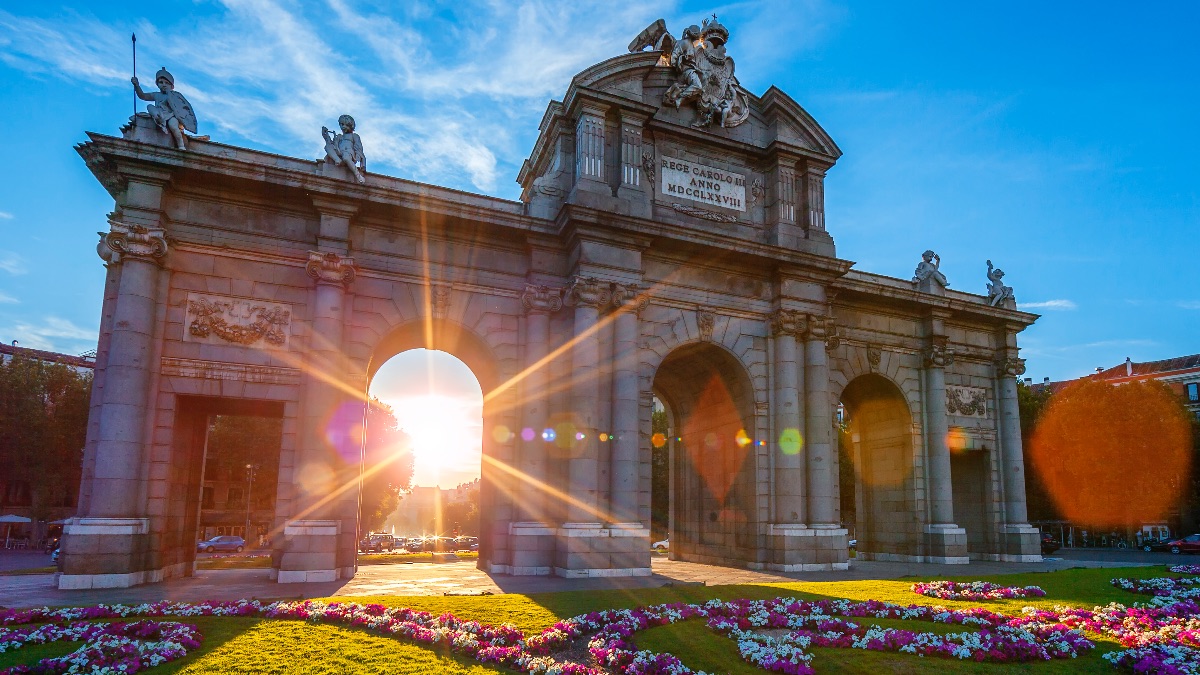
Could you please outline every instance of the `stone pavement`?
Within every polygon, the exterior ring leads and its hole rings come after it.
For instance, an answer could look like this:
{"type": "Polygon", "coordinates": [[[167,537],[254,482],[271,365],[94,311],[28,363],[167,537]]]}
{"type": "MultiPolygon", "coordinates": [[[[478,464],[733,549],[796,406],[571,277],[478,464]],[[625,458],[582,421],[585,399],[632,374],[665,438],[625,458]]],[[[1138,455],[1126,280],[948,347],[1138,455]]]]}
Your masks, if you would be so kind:
{"type": "Polygon", "coordinates": [[[794,573],[763,572],[654,558],[652,577],[574,579],[489,575],[477,569],[473,560],[442,564],[419,563],[363,566],[353,579],[334,582],[279,585],[271,581],[265,569],[199,571],[192,577],[132,588],[61,591],[54,587],[54,575],[0,576],[0,606],[19,608],[48,605],[53,606],[151,602],[165,599],[183,601],[257,599],[292,599],[335,596],[349,597],[500,593],[528,593],[658,587],[670,583],[703,583],[710,585],[779,583],[797,581],[838,581],[946,576],[978,576],[1024,572],[1045,572],[1081,567],[1139,566],[1139,563],[1053,559],[1038,563],[1008,563],[974,562],[969,565],[922,564],[852,560],[849,571],[794,573]]]}

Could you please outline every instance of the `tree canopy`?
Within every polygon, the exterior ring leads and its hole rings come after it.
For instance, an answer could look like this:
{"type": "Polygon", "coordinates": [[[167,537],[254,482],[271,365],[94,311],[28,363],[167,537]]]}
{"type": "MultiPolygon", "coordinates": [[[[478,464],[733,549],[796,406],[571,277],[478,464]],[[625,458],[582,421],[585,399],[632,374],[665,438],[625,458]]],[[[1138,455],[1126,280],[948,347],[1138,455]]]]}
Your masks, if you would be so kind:
{"type": "Polygon", "coordinates": [[[363,533],[377,530],[396,508],[402,495],[410,490],[414,469],[413,456],[408,435],[400,429],[392,407],[373,397],[368,404],[365,445],[364,472],[360,505],[360,528],[363,533]]]}
{"type": "Polygon", "coordinates": [[[44,362],[17,354],[5,363],[0,363],[0,475],[26,484],[34,520],[44,520],[50,507],[73,504],[78,492],[86,434],[92,378],[91,371],[80,372],[66,365],[44,362]]]}

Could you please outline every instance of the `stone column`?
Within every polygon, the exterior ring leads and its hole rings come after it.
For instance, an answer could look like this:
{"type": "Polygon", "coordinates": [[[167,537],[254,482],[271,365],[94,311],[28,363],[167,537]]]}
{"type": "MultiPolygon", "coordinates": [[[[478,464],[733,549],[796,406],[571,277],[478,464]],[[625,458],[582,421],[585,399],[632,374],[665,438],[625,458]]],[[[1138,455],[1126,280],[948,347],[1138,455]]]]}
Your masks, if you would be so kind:
{"type": "Polygon", "coordinates": [[[638,423],[639,412],[638,353],[638,286],[631,284],[615,285],[612,299],[616,312],[614,319],[615,328],[614,345],[613,396],[611,518],[612,522],[638,524],[638,478],[639,474],[638,455],[639,444],[638,423]]]}
{"type": "Polygon", "coordinates": [[[639,327],[639,313],[644,301],[639,295],[639,286],[632,284],[614,284],[612,301],[615,309],[613,350],[611,479],[609,525],[610,574],[646,575],[650,573],[650,529],[640,521],[638,506],[640,465],[639,458],[640,441],[639,428],[640,396],[638,370],[640,361],[638,345],[639,327]]]}
{"type": "Polygon", "coordinates": [[[137,499],[143,462],[143,435],[147,414],[153,400],[149,385],[153,366],[151,362],[160,265],[168,250],[163,229],[110,221],[110,231],[103,235],[97,250],[110,266],[121,266],[117,301],[109,349],[96,452],[97,461],[88,516],[94,518],[128,518],[138,513],[137,499]]]}
{"type": "Polygon", "coordinates": [[[566,520],[558,530],[559,538],[556,557],[555,573],[561,576],[574,577],[590,576],[592,570],[607,569],[609,565],[607,542],[609,531],[604,529],[601,521],[606,519],[600,509],[602,486],[598,484],[599,466],[596,414],[599,403],[597,374],[600,356],[598,329],[599,310],[612,300],[609,284],[590,277],[575,276],[566,289],[565,303],[574,308],[573,345],[571,351],[571,401],[576,437],[570,441],[571,454],[568,467],[568,484],[560,488],[568,496],[566,520]]]}
{"type": "Polygon", "coordinates": [[[945,367],[953,363],[953,353],[947,346],[945,337],[935,337],[933,342],[925,351],[925,406],[928,425],[927,432],[927,492],[930,505],[931,524],[944,525],[954,523],[951,468],[948,441],[948,421],[946,409],[945,367]]]}
{"type": "Polygon", "coordinates": [[[361,469],[358,452],[352,458],[342,457],[329,441],[326,427],[341,401],[346,400],[336,384],[344,367],[341,349],[347,287],[354,281],[357,271],[353,259],[331,252],[310,252],[305,271],[315,281],[310,319],[309,355],[302,404],[302,436],[293,475],[294,493],[292,512],[284,530],[286,545],[277,574],[279,583],[330,581],[352,574],[353,562],[348,567],[339,560],[339,540],[357,535],[345,531],[343,507],[348,495],[357,496],[357,484],[347,490],[347,485],[361,469]]]}
{"type": "Polygon", "coordinates": [[[169,249],[162,228],[109,220],[110,231],[102,234],[97,250],[110,269],[119,268],[115,306],[100,404],[91,412],[100,416],[96,427],[95,460],[87,511],[65,525],[62,549],[62,573],[57,582],[60,589],[132,586],[155,579],[147,568],[146,547],[149,521],[140,502],[147,416],[153,412],[154,393],[151,389],[160,267],[169,249]]]}
{"type": "Polygon", "coordinates": [[[837,479],[833,472],[833,455],[832,412],[829,393],[829,370],[826,349],[826,341],[829,330],[828,321],[825,317],[809,315],[805,346],[806,416],[807,479],[809,508],[808,520],[811,527],[836,527],[833,481],[837,479]]]}
{"type": "Polygon", "coordinates": [[[945,367],[953,363],[953,351],[948,346],[946,337],[942,334],[942,317],[935,317],[931,320],[933,334],[924,354],[925,378],[924,404],[926,421],[926,493],[929,504],[930,522],[925,526],[926,561],[955,564],[967,564],[966,531],[954,524],[952,479],[948,439],[949,432],[946,407],[945,367]]]}
{"type": "Polygon", "coordinates": [[[774,437],[772,443],[775,471],[774,482],[775,500],[775,515],[773,520],[776,525],[786,524],[803,527],[807,520],[804,425],[800,400],[800,372],[797,354],[797,333],[803,334],[806,329],[805,316],[798,312],[782,309],[772,315],[771,322],[773,332],[775,397],[774,408],[774,437]]]}
{"type": "Polygon", "coordinates": [[[517,520],[509,527],[513,539],[513,555],[510,573],[516,575],[548,575],[552,571],[555,553],[554,530],[548,523],[547,502],[547,441],[542,437],[549,421],[547,393],[550,343],[549,320],[551,314],[562,308],[562,291],[542,285],[527,284],[521,302],[526,311],[525,324],[524,366],[526,374],[522,384],[521,429],[519,445],[519,456],[516,504],[518,509],[517,520]]]}
{"type": "Polygon", "coordinates": [[[804,375],[801,366],[802,357],[798,352],[797,336],[804,336],[807,329],[806,315],[793,310],[779,309],[771,316],[774,390],[773,437],[770,444],[774,469],[772,490],[774,516],[767,530],[767,565],[770,569],[784,571],[799,571],[816,567],[815,530],[810,530],[806,524],[808,514],[805,459],[807,452],[801,396],[804,386],[804,375]]]}
{"type": "Polygon", "coordinates": [[[1041,560],[1040,531],[1028,523],[1025,475],[1017,387],[1017,378],[1025,373],[1025,360],[1003,354],[997,363],[998,399],[999,403],[998,418],[1003,483],[1004,525],[1001,557],[1007,560],[1023,562],[1036,562],[1041,560]]]}

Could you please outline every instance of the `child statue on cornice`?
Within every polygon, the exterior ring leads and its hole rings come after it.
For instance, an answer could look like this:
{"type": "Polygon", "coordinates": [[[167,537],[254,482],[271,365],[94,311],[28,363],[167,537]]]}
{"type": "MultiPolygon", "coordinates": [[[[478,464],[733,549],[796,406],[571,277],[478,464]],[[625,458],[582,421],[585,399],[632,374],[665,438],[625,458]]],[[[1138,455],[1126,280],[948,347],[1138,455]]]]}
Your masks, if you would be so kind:
{"type": "Polygon", "coordinates": [[[338,120],[342,134],[334,134],[326,127],[322,126],[322,134],[325,141],[325,150],[327,154],[324,161],[337,165],[343,165],[347,167],[359,184],[365,183],[366,161],[360,136],[355,132],[356,124],[354,119],[349,115],[341,115],[338,120]]]}

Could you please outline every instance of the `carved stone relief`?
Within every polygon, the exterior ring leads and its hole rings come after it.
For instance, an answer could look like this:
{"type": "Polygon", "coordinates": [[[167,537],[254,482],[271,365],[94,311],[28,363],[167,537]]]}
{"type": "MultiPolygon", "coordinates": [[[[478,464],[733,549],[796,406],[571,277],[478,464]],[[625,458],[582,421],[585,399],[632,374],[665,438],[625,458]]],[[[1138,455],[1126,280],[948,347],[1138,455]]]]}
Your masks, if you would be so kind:
{"type": "Polygon", "coordinates": [[[946,405],[948,413],[959,416],[970,417],[987,418],[987,390],[983,388],[949,385],[946,388],[946,405]]]}
{"type": "Polygon", "coordinates": [[[719,213],[705,209],[672,202],[671,207],[676,211],[683,214],[716,222],[727,223],[734,223],[738,222],[738,217],[719,213]]]}
{"type": "Polygon", "coordinates": [[[187,293],[183,341],[239,346],[271,350],[288,350],[290,341],[291,306],[287,304],[196,293],[187,293]]]}
{"type": "Polygon", "coordinates": [[[435,285],[431,287],[431,308],[433,317],[437,319],[445,319],[447,315],[451,301],[451,288],[447,286],[435,285]]]}

